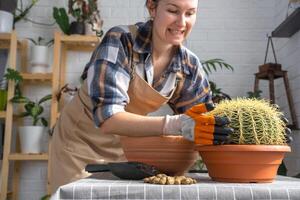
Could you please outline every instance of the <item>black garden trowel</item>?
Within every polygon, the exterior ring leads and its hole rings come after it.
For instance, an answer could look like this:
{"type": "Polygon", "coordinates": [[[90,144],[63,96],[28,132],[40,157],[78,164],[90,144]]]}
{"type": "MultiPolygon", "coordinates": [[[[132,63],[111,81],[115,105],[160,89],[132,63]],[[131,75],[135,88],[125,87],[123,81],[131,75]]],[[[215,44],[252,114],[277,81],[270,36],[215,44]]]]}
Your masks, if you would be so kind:
{"type": "Polygon", "coordinates": [[[90,173],[103,172],[107,172],[109,171],[114,175],[121,179],[134,180],[140,180],[147,177],[154,176],[160,173],[155,167],[144,163],[138,162],[116,162],[118,163],[97,164],[88,164],[85,169],[85,170],[90,173]]]}

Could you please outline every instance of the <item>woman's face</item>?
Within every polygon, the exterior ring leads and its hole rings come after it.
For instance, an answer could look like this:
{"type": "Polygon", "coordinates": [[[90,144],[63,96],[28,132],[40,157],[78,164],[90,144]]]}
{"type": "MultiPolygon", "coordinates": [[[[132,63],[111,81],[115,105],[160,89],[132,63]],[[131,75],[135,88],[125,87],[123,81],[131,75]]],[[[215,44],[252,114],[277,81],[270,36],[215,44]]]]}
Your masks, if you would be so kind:
{"type": "Polygon", "coordinates": [[[159,0],[156,8],[150,9],[150,14],[153,19],[153,37],[156,37],[157,40],[167,45],[169,44],[174,45],[178,45],[182,43],[186,38],[191,31],[194,24],[196,20],[196,15],[198,3],[198,0],[159,0]]]}

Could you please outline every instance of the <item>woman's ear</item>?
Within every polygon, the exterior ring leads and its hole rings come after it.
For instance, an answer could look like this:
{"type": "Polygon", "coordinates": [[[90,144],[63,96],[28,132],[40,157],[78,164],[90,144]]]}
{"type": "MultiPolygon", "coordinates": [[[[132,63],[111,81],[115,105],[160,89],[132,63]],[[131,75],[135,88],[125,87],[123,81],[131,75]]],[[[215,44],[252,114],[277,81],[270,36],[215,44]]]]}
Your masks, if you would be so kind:
{"type": "Polygon", "coordinates": [[[152,20],[155,16],[156,4],[157,3],[152,1],[154,0],[147,0],[147,5],[146,3],[150,17],[152,20]]]}

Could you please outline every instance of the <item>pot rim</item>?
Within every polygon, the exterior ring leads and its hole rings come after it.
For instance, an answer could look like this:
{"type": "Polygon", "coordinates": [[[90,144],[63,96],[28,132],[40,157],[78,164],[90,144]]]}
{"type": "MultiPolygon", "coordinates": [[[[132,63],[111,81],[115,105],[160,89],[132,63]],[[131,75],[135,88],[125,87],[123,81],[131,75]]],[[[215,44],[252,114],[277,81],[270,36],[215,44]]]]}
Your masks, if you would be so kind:
{"type": "Polygon", "coordinates": [[[205,151],[212,151],[210,152],[219,151],[245,151],[243,152],[252,151],[267,151],[286,152],[291,152],[291,147],[287,145],[246,145],[230,144],[226,144],[224,145],[196,145],[195,149],[198,151],[202,152],[205,151]]]}

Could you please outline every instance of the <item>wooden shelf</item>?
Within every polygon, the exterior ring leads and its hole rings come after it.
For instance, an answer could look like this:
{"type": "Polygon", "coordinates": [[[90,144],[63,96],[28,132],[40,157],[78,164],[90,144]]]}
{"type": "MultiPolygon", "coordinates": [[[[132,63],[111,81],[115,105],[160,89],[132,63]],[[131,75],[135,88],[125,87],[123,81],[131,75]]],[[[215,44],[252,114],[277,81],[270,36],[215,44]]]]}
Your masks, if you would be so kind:
{"type": "MultiPolygon", "coordinates": [[[[7,197],[11,197],[12,195],[12,191],[8,191],[7,193],[7,197]]],[[[0,195],[1,197],[1,192],[0,195]]]]}
{"type": "MultiPolygon", "coordinates": [[[[10,46],[10,41],[12,34],[10,33],[0,33],[0,49],[8,49],[10,46]]],[[[20,41],[17,41],[17,48],[20,49],[21,43],[20,41]]]]}
{"type": "Polygon", "coordinates": [[[62,35],[61,37],[61,41],[65,43],[69,43],[71,44],[76,43],[80,44],[91,43],[97,43],[101,40],[96,36],[86,35],[62,35]]]}
{"type": "Polygon", "coordinates": [[[4,119],[6,116],[6,112],[4,111],[0,111],[0,119],[4,119]]]}
{"type": "Polygon", "coordinates": [[[286,38],[290,37],[294,34],[300,30],[300,8],[298,8],[284,20],[272,33],[272,37],[277,37],[286,38]]]}
{"type": "Polygon", "coordinates": [[[22,76],[24,80],[32,80],[47,81],[51,81],[52,79],[52,73],[21,73],[22,76]]]}
{"type": "Polygon", "coordinates": [[[48,154],[44,153],[40,154],[25,154],[17,153],[13,153],[8,156],[9,161],[10,160],[48,160],[48,154]]]}
{"type": "Polygon", "coordinates": [[[11,33],[0,33],[0,40],[5,40],[9,41],[11,37],[11,33]]]}
{"type": "Polygon", "coordinates": [[[61,35],[60,39],[67,49],[77,51],[90,51],[94,49],[100,41],[100,38],[96,36],[84,35],[61,35]]]}

